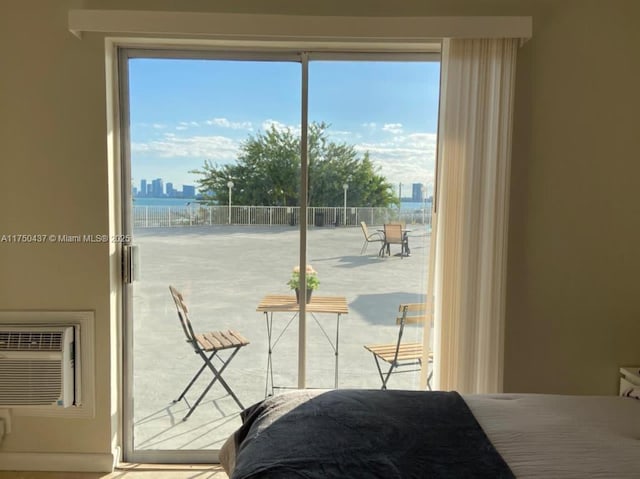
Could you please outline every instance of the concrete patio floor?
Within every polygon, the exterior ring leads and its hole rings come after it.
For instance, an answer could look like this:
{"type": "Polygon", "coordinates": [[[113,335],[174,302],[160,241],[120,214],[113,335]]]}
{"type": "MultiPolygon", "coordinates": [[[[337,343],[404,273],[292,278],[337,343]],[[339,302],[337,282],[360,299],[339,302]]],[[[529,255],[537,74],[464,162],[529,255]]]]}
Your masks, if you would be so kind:
{"type": "MultiPolygon", "coordinates": [[[[141,280],[134,284],[133,353],[134,387],[134,447],[138,450],[217,450],[240,423],[239,408],[217,383],[186,422],[181,421],[188,410],[187,402],[172,403],[203,363],[186,342],[168,288],[171,283],[183,293],[196,332],[233,328],[239,331],[252,343],[241,350],[224,373],[224,377],[246,407],[264,398],[267,354],[267,332],[264,314],[255,311],[260,299],[267,294],[292,294],[286,283],[297,260],[299,248],[298,230],[294,227],[211,226],[146,229],[135,230],[134,243],[141,247],[141,280]]],[[[366,254],[360,255],[364,235],[360,228],[311,227],[308,233],[308,262],[317,270],[321,284],[313,295],[346,296],[350,314],[341,317],[339,335],[339,388],[380,388],[380,381],[372,355],[363,348],[364,344],[393,342],[397,336],[396,316],[399,303],[423,301],[425,292],[430,236],[423,224],[408,225],[412,257],[398,257],[399,245],[392,245],[392,256],[378,257],[378,243],[369,244],[366,254]]],[[[318,325],[308,316],[307,321],[307,387],[332,388],[334,380],[334,353],[318,325]]],[[[297,385],[298,326],[296,318],[273,350],[274,384],[292,387],[297,385]]],[[[419,373],[396,374],[390,381],[390,388],[419,389],[419,373]]],[[[192,404],[210,380],[211,375],[206,371],[186,396],[192,404]]],[[[330,338],[335,341],[336,315],[317,315],[330,338]]],[[[284,313],[274,315],[274,335],[278,334],[291,316],[284,313]]],[[[422,328],[410,327],[405,336],[406,341],[422,341],[422,328]]]]}

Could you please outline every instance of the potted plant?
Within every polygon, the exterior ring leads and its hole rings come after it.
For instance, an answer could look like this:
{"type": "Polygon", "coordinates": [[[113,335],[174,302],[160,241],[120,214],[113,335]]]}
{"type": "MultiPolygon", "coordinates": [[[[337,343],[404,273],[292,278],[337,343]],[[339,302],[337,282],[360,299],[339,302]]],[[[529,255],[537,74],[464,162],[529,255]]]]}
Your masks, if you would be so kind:
{"type": "MultiPolygon", "coordinates": [[[[309,303],[311,299],[312,291],[318,288],[320,283],[316,272],[311,265],[307,265],[305,270],[306,278],[306,302],[309,303]]],[[[300,270],[299,265],[293,268],[291,279],[287,283],[291,289],[295,290],[296,296],[296,300],[299,304],[300,292],[299,294],[300,284],[300,270]]]]}

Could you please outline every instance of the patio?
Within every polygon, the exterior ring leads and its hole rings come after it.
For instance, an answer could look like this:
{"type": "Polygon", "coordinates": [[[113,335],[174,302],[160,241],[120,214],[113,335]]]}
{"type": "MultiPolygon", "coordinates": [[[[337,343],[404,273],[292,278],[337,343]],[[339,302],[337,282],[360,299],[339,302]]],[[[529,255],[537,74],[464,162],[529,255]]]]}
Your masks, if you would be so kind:
{"type": "MultiPolygon", "coordinates": [[[[184,401],[172,404],[202,363],[185,341],[168,288],[171,283],[183,293],[196,332],[231,328],[239,331],[252,343],[241,350],[224,373],[225,378],[246,407],[265,397],[267,334],[264,314],[255,311],[258,304],[266,294],[292,294],[286,283],[297,261],[299,232],[296,227],[220,226],[195,226],[167,228],[141,228],[134,232],[134,243],[141,247],[141,280],[134,284],[134,443],[137,450],[168,450],[219,449],[228,435],[240,425],[238,407],[219,385],[215,385],[189,419],[183,422],[188,406],[184,401]]],[[[377,257],[378,244],[370,244],[365,255],[359,255],[364,238],[360,228],[315,227],[308,230],[308,261],[318,272],[321,287],[313,295],[346,297],[350,313],[340,319],[339,388],[380,388],[380,382],[372,355],[363,348],[363,344],[392,342],[397,336],[396,318],[398,303],[422,301],[424,297],[430,236],[423,224],[408,225],[412,257],[393,256],[401,249],[392,247],[392,256],[377,257]]],[[[307,327],[307,387],[332,388],[334,380],[334,353],[317,324],[308,316],[307,327]]],[[[297,383],[298,326],[296,318],[282,337],[273,354],[274,380],[276,385],[294,387],[297,383]]],[[[394,375],[389,384],[391,388],[419,388],[419,373],[394,375]]],[[[317,315],[329,337],[335,340],[336,315],[317,315]]],[[[212,374],[205,372],[186,397],[193,402],[209,381],[212,374]]],[[[274,333],[276,337],[291,315],[277,312],[274,316],[274,333]]],[[[421,328],[409,327],[404,338],[408,341],[421,341],[421,328]]]]}

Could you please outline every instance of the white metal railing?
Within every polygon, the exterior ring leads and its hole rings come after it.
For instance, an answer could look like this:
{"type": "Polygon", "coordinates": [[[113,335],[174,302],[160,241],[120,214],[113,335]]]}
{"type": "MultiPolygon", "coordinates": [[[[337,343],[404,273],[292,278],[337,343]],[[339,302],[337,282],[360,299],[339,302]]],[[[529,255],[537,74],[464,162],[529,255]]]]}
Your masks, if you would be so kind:
{"type": "MultiPolygon", "coordinates": [[[[230,217],[232,225],[249,225],[270,226],[287,225],[294,226],[298,224],[300,219],[299,207],[265,206],[232,206],[230,216],[228,206],[217,206],[190,205],[186,206],[132,206],[133,228],[189,226],[212,225],[227,225],[230,217]]],[[[403,221],[408,224],[422,224],[431,225],[431,210],[370,207],[346,207],[346,216],[344,207],[307,207],[307,225],[312,226],[359,226],[362,220],[371,225],[378,225],[393,221],[403,221]]]]}

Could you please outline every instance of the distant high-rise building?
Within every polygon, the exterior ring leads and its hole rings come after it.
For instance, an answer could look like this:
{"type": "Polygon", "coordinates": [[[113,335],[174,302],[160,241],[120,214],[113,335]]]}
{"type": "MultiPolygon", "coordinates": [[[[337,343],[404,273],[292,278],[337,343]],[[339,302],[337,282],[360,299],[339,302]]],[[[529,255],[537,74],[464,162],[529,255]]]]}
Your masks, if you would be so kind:
{"type": "Polygon", "coordinates": [[[423,200],[423,191],[424,185],[421,183],[413,183],[412,186],[412,201],[415,202],[422,202],[423,200]]]}
{"type": "Polygon", "coordinates": [[[176,190],[174,190],[173,185],[173,183],[169,182],[167,182],[165,186],[166,194],[168,197],[172,197],[175,196],[176,190]]]}
{"type": "Polygon", "coordinates": [[[147,195],[148,187],[146,179],[142,179],[140,183],[140,194],[141,196],[145,196],[147,195]]]}
{"type": "Polygon", "coordinates": [[[188,198],[194,198],[195,196],[195,186],[189,185],[183,185],[182,189],[182,193],[183,197],[188,198]]]}
{"type": "Polygon", "coordinates": [[[156,179],[152,180],[152,196],[155,197],[163,197],[164,195],[163,181],[160,177],[156,179]]]}

